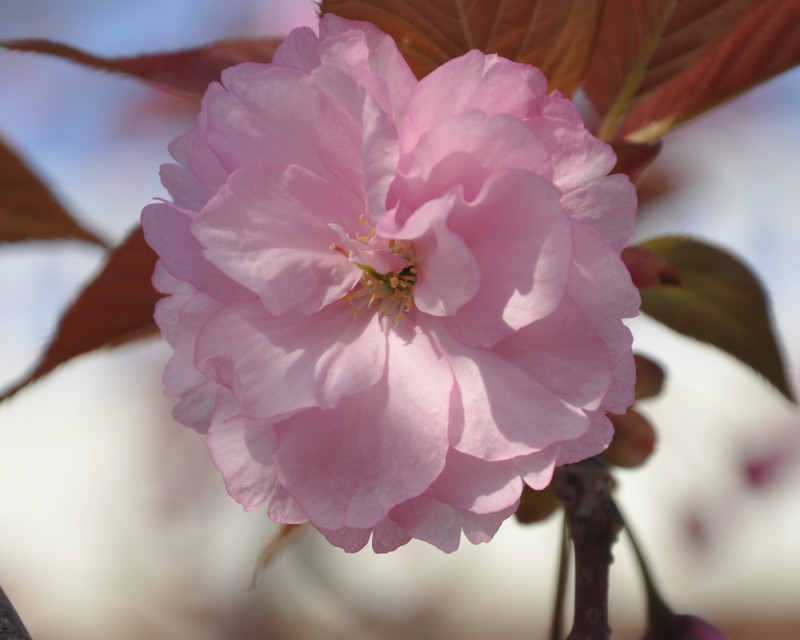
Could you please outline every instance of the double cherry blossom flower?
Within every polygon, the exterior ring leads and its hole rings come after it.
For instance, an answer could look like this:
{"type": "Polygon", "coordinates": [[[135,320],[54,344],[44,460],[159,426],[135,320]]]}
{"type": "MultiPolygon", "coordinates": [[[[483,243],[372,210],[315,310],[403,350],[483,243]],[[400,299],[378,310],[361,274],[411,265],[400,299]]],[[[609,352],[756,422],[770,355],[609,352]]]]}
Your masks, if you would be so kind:
{"type": "Polygon", "coordinates": [[[463,534],[473,542],[488,541],[517,506],[523,486],[547,487],[555,467],[601,453],[614,434],[605,412],[623,413],[633,400],[634,372],[630,334],[621,319],[636,315],[640,298],[619,255],[632,236],[635,190],[624,175],[607,175],[616,161],[612,150],[587,132],[574,105],[557,93],[547,94],[547,81],[537,69],[473,50],[417,81],[391,39],[372,25],[326,15],[319,23],[319,36],[306,27],[290,33],[269,64],[246,63],[227,69],[204,97],[197,128],[175,140],[169,149],[177,163],[163,166],[161,179],[175,201],[148,205],[142,214],[146,239],[159,256],[153,283],[168,296],[159,303],[155,318],[174,351],[164,373],[165,393],[178,397],[175,419],[203,433],[230,494],[249,511],[265,504],[269,518],[282,523],[310,522],[334,544],[355,552],[371,539],[375,551],[390,551],[416,537],[451,552],[463,534]]]}

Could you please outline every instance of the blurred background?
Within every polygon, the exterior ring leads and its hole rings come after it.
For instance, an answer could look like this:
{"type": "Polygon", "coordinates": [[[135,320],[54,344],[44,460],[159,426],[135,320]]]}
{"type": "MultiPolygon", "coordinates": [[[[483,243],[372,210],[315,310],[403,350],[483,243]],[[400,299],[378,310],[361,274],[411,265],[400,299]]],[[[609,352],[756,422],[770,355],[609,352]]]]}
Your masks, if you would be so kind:
{"type": "MultiPolygon", "coordinates": [[[[160,372],[169,352],[159,339],[79,358],[0,406],[0,581],[36,640],[330,638],[545,638],[554,592],[560,518],[527,528],[509,519],[490,545],[464,544],[450,556],[419,542],[380,557],[368,550],[349,556],[308,530],[272,564],[255,589],[249,586],[256,556],[277,531],[262,512],[246,513],[227,495],[200,436],[170,420],[171,401],[161,397],[160,372]]],[[[680,337],[643,317],[632,322],[638,351],[662,363],[669,374],[664,394],[640,405],[660,434],[655,455],[640,469],[617,472],[619,503],[650,559],[656,577],[673,609],[714,619],[734,639],[800,638],[800,421],[795,410],[756,375],[723,354],[680,337]]],[[[744,257],[767,286],[792,381],[800,380],[800,205],[796,196],[800,173],[800,74],[795,70],[668,136],[663,153],[649,174],[648,199],[640,214],[639,240],[664,233],[693,235],[744,257]]],[[[42,56],[0,51],[0,132],[84,225],[115,245],[137,224],[141,207],[165,193],[157,178],[169,141],[193,126],[196,104],[124,78],[94,72],[42,56]]],[[[280,35],[316,19],[311,0],[140,0],[135,3],[94,0],[0,0],[0,38],[41,37],[63,42],[103,56],[122,56],[187,48],[234,36],[280,35]]],[[[8,386],[33,365],[65,305],[104,262],[102,250],[75,241],[0,245],[0,388],[8,386]]],[[[636,638],[644,617],[642,587],[625,537],[616,545],[612,581],[613,638],[636,638]]]]}

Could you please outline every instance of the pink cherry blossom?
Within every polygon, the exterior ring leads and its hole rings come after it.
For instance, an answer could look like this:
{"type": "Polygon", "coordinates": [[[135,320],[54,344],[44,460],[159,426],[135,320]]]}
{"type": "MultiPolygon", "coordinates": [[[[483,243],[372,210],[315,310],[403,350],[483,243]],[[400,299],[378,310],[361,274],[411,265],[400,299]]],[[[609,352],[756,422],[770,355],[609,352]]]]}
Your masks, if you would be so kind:
{"type": "Polygon", "coordinates": [[[334,544],[355,552],[371,539],[376,552],[390,551],[416,537],[451,552],[464,534],[472,542],[488,541],[518,504],[523,484],[543,489],[557,466],[595,455],[609,444],[613,430],[605,412],[623,413],[633,400],[634,369],[630,334],[621,319],[637,314],[640,298],[619,255],[631,238],[635,207],[634,189],[624,175],[607,175],[616,161],[612,150],[587,132],[575,107],[556,92],[548,95],[546,78],[535,68],[472,50],[417,81],[390,38],[371,25],[326,15],[319,23],[319,36],[306,27],[290,33],[269,64],[246,63],[229,69],[206,92],[196,128],[173,142],[169,150],[177,163],[162,167],[162,180],[174,200],[146,206],[142,218],[147,241],[160,257],[153,283],[168,296],[159,303],[155,318],[174,351],[164,373],[165,393],[179,398],[174,417],[203,434],[230,494],[249,511],[264,505],[270,518],[281,523],[310,522],[334,544]]]}

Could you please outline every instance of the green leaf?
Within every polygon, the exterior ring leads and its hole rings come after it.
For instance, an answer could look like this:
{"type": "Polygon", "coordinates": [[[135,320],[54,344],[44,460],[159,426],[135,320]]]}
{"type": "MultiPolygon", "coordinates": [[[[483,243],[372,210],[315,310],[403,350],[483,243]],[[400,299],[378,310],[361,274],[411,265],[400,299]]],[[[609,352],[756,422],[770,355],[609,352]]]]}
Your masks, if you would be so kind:
{"type": "Polygon", "coordinates": [[[0,243],[36,240],[73,239],[85,241],[105,247],[105,242],[74,220],[19,156],[0,139],[0,243]]]}
{"type": "Polygon", "coordinates": [[[394,38],[407,61],[418,78],[425,76],[438,66],[473,49],[478,49],[540,68],[549,80],[551,90],[556,89],[568,96],[575,90],[584,74],[600,27],[604,0],[447,0],[323,0],[320,5],[321,13],[333,13],[347,19],[370,21],[394,38]]]}
{"type": "Polygon", "coordinates": [[[189,96],[202,97],[211,81],[219,81],[221,72],[226,68],[245,61],[270,62],[281,40],[256,38],[222,41],[198,48],[173,52],[118,58],[101,58],[64,44],[39,39],[11,40],[0,41],[0,46],[13,51],[32,52],[54,56],[97,70],[128,75],[189,96]]]}
{"type": "Polygon", "coordinates": [[[767,301],[761,285],[749,269],[736,258],[722,250],[689,238],[669,236],[657,238],[641,244],[643,248],[663,258],[681,273],[680,286],[664,286],[641,291],[643,312],[676,331],[724,350],[762,375],[789,400],[793,400],[777,341],[770,320],[767,301]]]}

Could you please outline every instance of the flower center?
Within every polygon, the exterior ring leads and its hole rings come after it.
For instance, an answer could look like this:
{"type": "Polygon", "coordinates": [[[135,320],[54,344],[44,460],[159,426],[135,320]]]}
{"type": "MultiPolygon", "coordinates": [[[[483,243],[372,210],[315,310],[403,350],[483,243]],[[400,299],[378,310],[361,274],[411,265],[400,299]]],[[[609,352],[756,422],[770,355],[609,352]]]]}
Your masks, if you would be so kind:
{"type": "MultiPolygon", "coordinates": [[[[376,304],[379,317],[399,323],[405,314],[414,307],[413,294],[418,275],[418,270],[415,263],[415,252],[412,243],[405,241],[388,240],[376,237],[374,229],[367,235],[361,236],[354,240],[345,234],[341,228],[336,228],[342,238],[342,246],[333,243],[330,248],[340,253],[363,271],[360,281],[352,291],[343,297],[341,301],[354,306],[354,315],[358,316],[365,308],[371,308],[376,304]]],[[[366,225],[366,221],[362,216],[361,223],[366,225]]]]}

